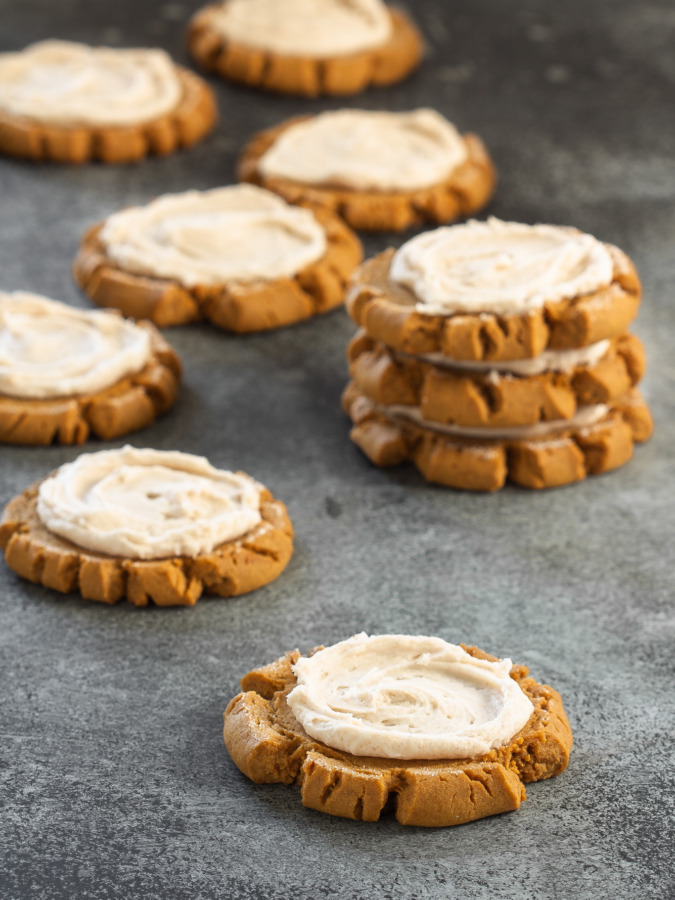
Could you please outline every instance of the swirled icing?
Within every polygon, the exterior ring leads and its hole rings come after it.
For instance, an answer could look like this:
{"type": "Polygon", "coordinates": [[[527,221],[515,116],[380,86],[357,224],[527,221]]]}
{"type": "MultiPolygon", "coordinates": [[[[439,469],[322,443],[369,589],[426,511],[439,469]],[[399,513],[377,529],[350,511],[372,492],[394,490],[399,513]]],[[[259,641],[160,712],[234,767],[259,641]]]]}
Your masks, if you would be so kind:
{"type": "Polygon", "coordinates": [[[259,160],[258,169],[265,177],[290,179],[306,184],[340,187],[357,190],[406,191],[423,189],[442,182],[460,165],[466,161],[468,153],[465,141],[453,125],[435,110],[422,108],[411,112],[399,113],[347,109],[322,113],[293,125],[285,130],[259,160]]]}
{"type": "Polygon", "coordinates": [[[110,216],[99,234],[109,259],[128,271],[176,280],[187,286],[219,284],[230,281],[266,281],[294,275],[323,256],[327,247],[325,231],[311,211],[290,205],[272,192],[247,184],[229,187],[164,195],[145,206],[126,209],[110,216]]]}
{"type": "Polygon", "coordinates": [[[50,40],[31,45],[22,51],[0,54],[0,109],[12,115],[51,123],[67,125],[130,125],[151,121],[175,110],[183,97],[183,89],[174,63],[164,51],[156,49],[116,49],[90,46],[66,41],[50,40]]]}
{"type": "Polygon", "coordinates": [[[510,677],[511,660],[488,661],[473,657],[460,647],[435,637],[396,635],[368,636],[362,633],[297,661],[293,667],[298,683],[288,697],[289,707],[306,732],[329,746],[354,755],[404,759],[447,759],[476,757],[509,742],[528,721],[534,707],[515,680],[510,677]]]}
{"type": "Polygon", "coordinates": [[[490,313],[501,315],[525,313],[540,308],[545,304],[596,292],[612,283],[614,267],[610,251],[596,238],[571,228],[546,225],[525,225],[491,218],[486,222],[475,221],[425,232],[404,244],[393,257],[389,276],[393,281],[410,289],[417,299],[417,309],[426,314],[449,315],[457,313],[490,313]]]}
{"type": "Polygon", "coordinates": [[[228,0],[209,12],[210,24],[230,41],[284,55],[315,58],[346,56],[382,45],[389,39],[392,31],[391,17],[387,8],[380,0],[228,0]]]}
{"type": "Polygon", "coordinates": [[[122,379],[143,369],[151,357],[150,337],[147,331],[111,312],[80,310],[41,296],[22,292],[0,293],[0,394],[20,398],[45,398],[89,394],[106,389],[122,379]]]}
{"type": "Polygon", "coordinates": [[[179,556],[196,556],[209,552],[222,543],[237,539],[261,522],[259,485],[247,476],[214,468],[205,458],[183,453],[126,447],[122,449],[83,454],[73,462],[62,466],[39,486],[38,515],[48,530],[85,549],[125,558],[152,559],[179,556]]]}

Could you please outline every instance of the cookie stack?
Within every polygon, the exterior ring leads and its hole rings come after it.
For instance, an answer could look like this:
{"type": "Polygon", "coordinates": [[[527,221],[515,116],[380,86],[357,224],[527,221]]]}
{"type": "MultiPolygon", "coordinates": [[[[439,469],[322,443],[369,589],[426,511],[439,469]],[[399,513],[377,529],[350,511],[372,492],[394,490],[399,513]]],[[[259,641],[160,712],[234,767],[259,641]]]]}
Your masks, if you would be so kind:
{"type": "Polygon", "coordinates": [[[529,488],[556,487],[617,468],[631,459],[634,443],[648,439],[652,428],[651,415],[636,387],[645,370],[642,343],[626,330],[636,314],[642,291],[633,263],[621,251],[575,229],[545,225],[532,226],[492,219],[429,231],[364,263],[355,273],[346,303],[351,316],[361,328],[349,346],[350,381],[342,401],[353,422],[352,439],[377,466],[389,466],[411,460],[428,481],[470,490],[495,491],[510,481],[529,488]]]}

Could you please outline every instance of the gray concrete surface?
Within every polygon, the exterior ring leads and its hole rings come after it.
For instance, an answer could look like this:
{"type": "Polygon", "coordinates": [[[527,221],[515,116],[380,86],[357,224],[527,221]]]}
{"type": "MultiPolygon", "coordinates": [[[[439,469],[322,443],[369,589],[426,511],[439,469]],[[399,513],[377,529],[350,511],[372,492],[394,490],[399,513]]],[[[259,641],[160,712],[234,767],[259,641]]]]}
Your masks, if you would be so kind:
{"type": "MultiPolygon", "coordinates": [[[[297,528],[297,551],[285,575],[264,591],[233,601],[203,599],[193,610],[103,608],[30,585],[0,567],[0,848],[0,896],[7,898],[302,900],[427,900],[431,898],[673,898],[672,827],[674,442],[675,118],[673,114],[675,14],[671,0],[545,3],[540,0],[421,0],[409,4],[430,40],[424,69],[400,87],[364,95],[355,104],[402,109],[429,103],[485,137],[500,170],[501,185],[489,212],[506,218],[574,224],[622,247],[635,258],[644,281],[645,300],[636,328],[649,350],[650,371],[644,387],[658,422],[655,436],[621,472],[539,495],[510,488],[495,496],[475,496],[429,487],[411,470],[377,471],[351,446],[337,400],[345,380],[344,347],[353,329],[343,311],[291,329],[252,338],[232,338],[205,327],[170,331],[186,364],[185,388],[173,413],[132,439],[135,444],[206,453],[215,464],[246,468],[286,500],[297,528]],[[360,630],[436,634],[510,656],[562,691],[577,740],[570,766],[560,778],[528,788],[528,799],[519,812],[448,830],[404,829],[391,819],[374,825],[340,820],[302,809],[296,788],[253,785],[234,768],[221,743],[221,714],[242,673],[291,647],[333,642],[360,630]]],[[[0,161],[0,265],[2,289],[31,289],[86,306],[69,279],[69,264],[84,226],[111,211],[167,190],[214,186],[231,180],[236,151],[251,132],[295,113],[338,104],[277,98],[217,84],[222,120],[215,136],[187,153],[129,168],[64,168],[0,161]]],[[[2,50],[54,35],[123,44],[160,44],[182,59],[181,24],[196,3],[0,0],[2,50]]],[[[79,451],[73,448],[21,449],[0,448],[0,503],[79,451]]],[[[368,239],[369,252],[386,246],[388,236],[368,239]]]]}

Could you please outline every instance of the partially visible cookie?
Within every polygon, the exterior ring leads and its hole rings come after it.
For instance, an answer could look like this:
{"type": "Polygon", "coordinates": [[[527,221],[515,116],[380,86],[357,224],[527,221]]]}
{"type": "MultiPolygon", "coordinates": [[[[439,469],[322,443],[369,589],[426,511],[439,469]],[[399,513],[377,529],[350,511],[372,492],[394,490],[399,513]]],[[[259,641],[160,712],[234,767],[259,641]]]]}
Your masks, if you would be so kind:
{"type": "Polygon", "coordinates": [[[16,292],[11,294],[0,293],[0,443],[46,445],[53,443],[78,444],[93,436],[106,440],[117,438],[148,425],[172,406],[177,397],[182,365],[175,352],[150,323],[125,321],[118,313],[109,311],[89,312],[33,294],[16,292]]]}
{"type": "Polygon", "coordinates": [[[559,350],[583,347],[624,333],[637,313],[642,290],[634,265],[621,250],[570,228],[502,222],[492,218],[487,222],[471,222],[425,233],[404,244],[398,251],[388,250],[365,262],[354,275],[346,300],[348,313],[372,338],[400,351],[417,355],[440,353],[457,360],[473,362],[530,359],[548,349],[559,350]]]}
{"type": "Polygon", "coordinates": [[[224,716],[224,739],[230,755],[241,771],[256,783],[299,784],[304,806],[329,814],[364,821],[378,821],[385,808],[392,808],[400,824],[433,827],[461,824],[487,816],[518,809],[525,796],[524,784],[557,776],[567,767],[573,737],[559,693],[528,676],[528,669],[486,654],[476,648],[452,645],[437,638],[384,635],[371,637],[361,634],[326,649],[321,647],[304,657],[296,650],[242,678],[242,692],[229,703],[224,716]]]}
{"type": "Polygon", "coordinates": [[[375,404],[350,381],[343,395],[343,406],[353,423],[350,438],[376,466],[386,467],[412,461],[427,481],[459,489],[479,491],[501,490],[507,480],[524,487],[538,489],[561,486],[579,481],[590,475],[602,474],[622,466],[632,457],[634,443],[647,440],[652,432],[651,414],[638,390],[634,389],[607,404],[598,404],[582,407],[571,418],[539,423],[535,425],[496,428],[443,425],[424,419],[417,406],[375,404]]]}
{"type": "Polygon", "coordinates": [[[23,492],[6,506],[0,525],[0,542],[8,566],[22,577],[62,593],[79,592],[83,598],[113,604],[125,598],[136,606],[169,606],[194,605],[204,592],[228,598],[253,591],[280,576],[292,554],[293,530],[284,505],[248,475],[213,468],[204,458],[182,453],[126,448],[82,455],[23,492]]]}
{"type": "Polygon", "coordinates": [[[226,79],[269,91],[306,96],[357,94],[370,86],[385,86],[400,81],[418,66],[423,52],[422,36],[404,12],[388,8],[381,0],[226,0],[205,7],[192,18],[188,33],[188,45],[191,55],[203,70],[216,73],[226,79]]]}
{"type": "Polygon", "coordinates": [[[420,109],[405,113],[345,109],[292,119],[256,135],[242,153],[238,171],[240,179],[261,185],[280,194],[292,203],[307,202],[321,205],[338,213],[355,229],[397,231],[425,223],[440,224],[471,215],[485,206],[493,193],[496,181],[495,169],[483,142],[474,134],[461,135],[450,122],[433,109],[420,109]]]}
{"type": "Polygon", "coordinates": [[[34,44],[18,52],[0,54],[0,153],[39,162],[80,163],[91,161],[110,163],[136,162],[151,154],[164,155],[201,140],[214,126],[217,116],[215,95],[203,80],[189,71],[176,65],[164,51],[156,49],[113,49],[63,41],[50,40],[34,44]]]}
{"type": "Polygon", "coordinates": [[[161,196],[144,207],[125,209],[87,231],[72,268],[76,282],[97,305],[118,308],[126,316],[149,319],[161,327],[205,320],[237,334],[277,328],[326,312],[343,303],[347,280],[363,256],[359,239],[337,216],[327,210],[292,207],[275,194],[248,184],[197,192],[161,196]]]}

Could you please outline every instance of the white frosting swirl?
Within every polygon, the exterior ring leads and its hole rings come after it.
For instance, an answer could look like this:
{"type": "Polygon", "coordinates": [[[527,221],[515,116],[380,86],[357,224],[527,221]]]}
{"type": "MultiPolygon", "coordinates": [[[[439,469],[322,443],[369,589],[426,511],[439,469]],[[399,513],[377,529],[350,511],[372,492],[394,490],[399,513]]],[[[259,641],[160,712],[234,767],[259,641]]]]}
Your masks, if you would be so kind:
{"type": "Polygon", "coordinates": [[[164,195],[145,206],[125,209],[109,217],[99,235],[109,258],[127,271],[177,280],[186,286],[221,284],[230,281],[264,281],[293,276],[325,255],[327,245],[325,231],[311,211],[290,205],[272,192],[247,184],[215,189],[164,195]]]}
{"type": "Polygon", "coordinates": [[[106,389],[122,379],[143,369],[151,357],[150,337],[147,331],[111,312],[80,310],[41,296],[23,292],[0,293],[0,394],[20,398],[50,398],[94,393],[106,389]]]}
{"type": "Polygon", "coordinates": [[[130,125],[153,120],[174,110],[182,99],[183,89],[174,63],[164,51],[156,49],[116,49],[90,46],[66,41],[50,40],[31,45],[21,52],[0,54],[0,109],[10,114],[46,122],[67,125],[130,125]]]}
{"type": "Polygon", "coordinates": [[[284,55],[314,58],[346,56],[382,45],[389,39],[392,31],[391,17],[386,5],[379,0],[228,0],[209,12],[211,25],[230,41],[284,55]]]}
{"type": "Polygon", "coordinates": [[[422,108],[408,113],[355,110],[348,109],[322,113],[287,128],[259,160],[258,169],[266,177],[285,178],[305,184],[332,186],[358,190],[402,191],[423,189],[442,182],[467,159],[468,152],[465,141],[454,126],[435,110],[422,108]]]}
{"type": "Polygon", "coordinates": [[[418,311],[433,315],[488,312],[498,315],[518,314],[541,308],[545,304],[594,292],[609,285],[613,277],[613,262],[609,250],[595,238],[571,228],[546,225],[525,225],[491,218],[486,222],[473,221],[424,233],[404,244],[393,257],[390,273],[391,280],[407,287],[416,295],[418,311]]]}
{"type": "Polygon", "coordinates": [[[64,465],[40,485],[38,497],[38,515],[47,529],[80,547],[104,554],[137,559],[152,559],[179,556],[196,557],[245,534],[261,522],[259,485],[247,476],[213,468],[205,458],[189,454],[126,447],[120,450],[110,450],[81,455],[74,462],[64,465]]]}
{"type": "Polygon", "coordinates": [[[460,647],[434,637],[395,635],[368,636],[364,632],[300,660],[292,667],[299,683],[287,697],[291,710],[308,734],[331,747],[358,756],[372,756],[399,759],[439,759],[472,758],[508,743],[529,720],[534,706],[510,674],[511,660],[505,659],[494,662],[474,658],[460,647]]]}

